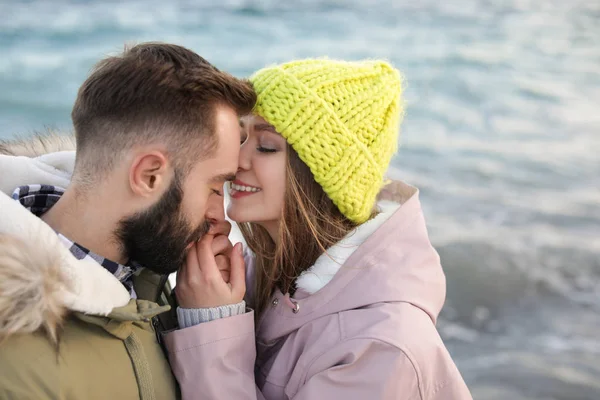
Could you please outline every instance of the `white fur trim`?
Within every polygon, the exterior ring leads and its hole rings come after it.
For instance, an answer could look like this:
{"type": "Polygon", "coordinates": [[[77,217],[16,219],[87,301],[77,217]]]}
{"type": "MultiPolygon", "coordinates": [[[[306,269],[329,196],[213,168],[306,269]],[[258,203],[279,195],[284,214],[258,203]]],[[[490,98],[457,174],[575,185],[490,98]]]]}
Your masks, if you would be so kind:
{"type": "Polygon", "coordinates": [[[70,178],[74,170],[75,163],[76,153],[75,151],[60,151],[58,152],[48,153],[35,158],[39,162],[46,164],[56,169],[58,174],[60,174],[67,178],[71,179],[70,178]]]}
{"type": "MultiPolygon", "coordinates": [[[[108,315],[114,308],[126,305],[130,299],[129,293],[121,283],[109,272],[100,265],[93,262],[78,260],[63,246],[55,232],[45,223],[7,195],[0,193],[0,234],[6,234],[27,244],[31,251],[42,248],[49,255],[48,262],[52,259],[59,259],[65,277],[62,290],[56,292],[56,296],[61,296],[59,300],[67,309],[97,315],[108,315]]],[[[46,266],[41,264],[38,270],[44,270],[46,266]]],[[[0,268],[9,268],[11,267],[0,264],[0,268]]],[[[40,285],[44,285],[43,277],[40,281],[40,285]]]]}
{"type": "Polygon", "coordinates": [[[313,294],[317,292],[330,282],[344,263],[358,248],[363,243],[384,223],[389,219],[400,206],[400,204],[390,201],[383,201],[378,204],[381,210],[377,216],[359,226],[338,243],[329,249],[317,259],[314,265],[299,276],[296,282],[296,287],[309,294],[313,294]]]}
{"type": "Polygon", "coordinates": [[[17,135],[7,140],[0,140],[0,154],[31,157],[31,158],[50,153],[65,151],[76,151],[76,141],[73,133],[64,133],[48,130],[46,132],[38,133],[31,135],[17,135]]]}
{"type": "Polygon", "coordinates": [[[0,171],[2,171],[0,178],[0,191],[10,195],[18,186],[29,184],[42,184],[58,186],[65,188],[69,185],[75,161],[75,151],[64,151],[45,155],[35,158],[31,158],[23,156],[16,156],[0,155],[0,171]]]}

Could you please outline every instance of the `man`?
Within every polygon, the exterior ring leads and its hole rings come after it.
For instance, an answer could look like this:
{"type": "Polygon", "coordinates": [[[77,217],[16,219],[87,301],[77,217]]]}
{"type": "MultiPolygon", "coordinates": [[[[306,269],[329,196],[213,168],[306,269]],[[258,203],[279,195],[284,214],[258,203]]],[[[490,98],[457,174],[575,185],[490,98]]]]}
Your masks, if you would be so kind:
{"type": "Polygon", "coordinates": [[[0,189],[15,186],[11,199],[0,192],[0,399],[175,399],[176,386],[155,332],[170,326],[169,319],[155,317],[169,309],[162,291],[167,276],[184,264],[186,250],[223,219],[222,198],[223,184],[236,174],[240,139],[238,116],[251,110],[257,98],[249,84],[220,71],[193,52],[175,45],[147,43],[125,50],[121,55],[101,61],[80,89],[72,112],[77,150],[72,177],[69,173],[68,157],[56,152],[44,160],[13,157],[7,162],[0,157],[0,189]],[[15,181],[38,176],[40,181],[15,181]]]}

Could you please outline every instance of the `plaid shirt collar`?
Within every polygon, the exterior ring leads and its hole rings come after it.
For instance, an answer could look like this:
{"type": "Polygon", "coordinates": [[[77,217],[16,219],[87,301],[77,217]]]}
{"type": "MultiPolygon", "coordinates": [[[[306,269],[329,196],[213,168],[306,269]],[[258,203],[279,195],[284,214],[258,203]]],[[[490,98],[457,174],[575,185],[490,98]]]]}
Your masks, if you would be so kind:
{"type": "MultiPolygon", "coordinates": [[[[129,291],[132,298],[137,298],[133,285],[132,278],[135,272],[141,268],[137,263],[130,263],[130,265],[123,265],[100,256],[92,252],[88,249],[70,240],[61,234],[57,233],[61,241],[77,259],[81,260],[85,259],[92,260],[99,264],[115,276],[126,288],[129,291]]],[[[60,198],[66,189],[57,186],[43,185],[37,185],[28,185],[19,187],[12,193],[12,198],[18,201],[26,208],[34,214],[39,217],[51,208],[60,198]]]]}

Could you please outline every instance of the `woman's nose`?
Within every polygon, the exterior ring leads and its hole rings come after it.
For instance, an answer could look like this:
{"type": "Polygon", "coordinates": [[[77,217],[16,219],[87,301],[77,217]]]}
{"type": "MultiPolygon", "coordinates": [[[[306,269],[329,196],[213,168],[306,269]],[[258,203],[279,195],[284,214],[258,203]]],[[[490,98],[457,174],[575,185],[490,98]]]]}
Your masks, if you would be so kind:
{"type": "Polygon", "coordinates": [[[250,143],[249,144],[248,141],[242,145],[240,150],[238,164],[238,171],[246,171],[250,169],[251,167],[251,158],[252,156],[251,151],[252,149],[250,143]]]}

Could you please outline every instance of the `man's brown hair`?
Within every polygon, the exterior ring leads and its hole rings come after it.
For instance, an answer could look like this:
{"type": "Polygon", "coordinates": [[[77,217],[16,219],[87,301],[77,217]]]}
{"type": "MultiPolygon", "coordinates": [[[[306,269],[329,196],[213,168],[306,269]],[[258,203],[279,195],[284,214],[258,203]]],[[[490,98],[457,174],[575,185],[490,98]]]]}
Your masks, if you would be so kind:
{"type": "Polygon", "coordinates": [[[163,143],[175,167],[185,174],[200,157],[210,155],[216,147],[215,125],[214,120],[216,105],[230,106],[240,115],[250,113],[256,101],[256,95],[250,83],[219,70],[193,51],[177,45],[160,43],[143,43],[124,50],[122,54],[109,57],[99,62],[79,90],[72,112],[77,146],[75,175],[87,181],[111,170],[122,151],[130,149],[134,144],[158,142],[163,143]]]}

